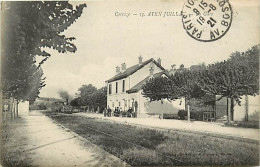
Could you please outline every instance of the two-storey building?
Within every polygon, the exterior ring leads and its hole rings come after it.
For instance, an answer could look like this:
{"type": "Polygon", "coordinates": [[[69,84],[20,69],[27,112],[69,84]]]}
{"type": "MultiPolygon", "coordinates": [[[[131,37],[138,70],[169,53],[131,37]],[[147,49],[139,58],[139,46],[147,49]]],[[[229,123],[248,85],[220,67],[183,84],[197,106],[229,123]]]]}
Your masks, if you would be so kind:
{"type": "MultiPolygon", "coordinates": [[[[137,113],[137,117],[145,117],[151,114],[151,115],[156,114],[160,114],[161,106],[160,102],[151,102],[141,94],[142,92],[142,85],[152,77],[167,76],[168,72],[162,67],[160,58],[156,61],[152,58],[146,61],[142,61],[141,55],[138,59],[138,64],[135,65],[128,68],[126,68],[126,64],[124,62],[121,66],[121,68],[117,66],[116,69],[116,75],[110,79],[106,81],[108,89],[107,94],[107,106],[111,108],[112,110],[118,107],[125,111],[131,108],[137,113]]],[[[175,102],[176,105],[171,105],[174,103],[168,104],[164,104],[166,110],[174,111],[177,114],[178,110],[183,108],[183,105],[180,105],[180,102],[175,102]]]]}

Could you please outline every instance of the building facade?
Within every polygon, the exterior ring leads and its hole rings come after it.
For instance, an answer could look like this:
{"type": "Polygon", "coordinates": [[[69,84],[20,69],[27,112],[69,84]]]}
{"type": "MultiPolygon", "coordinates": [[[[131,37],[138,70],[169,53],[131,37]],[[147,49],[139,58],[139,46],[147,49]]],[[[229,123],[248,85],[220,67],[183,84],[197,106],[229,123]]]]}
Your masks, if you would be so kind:
{"type": "MultiPolygon", "coordinates": [[[[152,115],[159,115],[161,111],[162,107],[160,102],[150,102],[148,98],[143,97],[142,92],[142,85],[146,83],[150,78],[154,77],[167,76],[168,72],[162,67],[161,62],[161,58],[156,61],[152,58],[146,61],[142,61],[141,55],[138,59],[138,64],[135,65],[128,68],[126,68],[126,64],[124,62],[121,67],[116,67],[116,75],[106,81],[107,87],[107,106],[113,110],[118,107],[125,111],[126,111],[131,107],[138,117],[146,117],[152,115]]],[[[169,112],[173,112],[177,114],[178,110],[183,108],[183,104],[180,104],[180,101],[176,101],[171,103],[169,102],[163,104],[164,111],[165,113],[169,112]]]]}

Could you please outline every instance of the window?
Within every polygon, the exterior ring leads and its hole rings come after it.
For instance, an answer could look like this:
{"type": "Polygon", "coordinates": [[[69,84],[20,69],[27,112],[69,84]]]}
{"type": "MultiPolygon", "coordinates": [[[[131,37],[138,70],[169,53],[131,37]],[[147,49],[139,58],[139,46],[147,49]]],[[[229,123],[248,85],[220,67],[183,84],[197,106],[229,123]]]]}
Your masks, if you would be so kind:
{"type": "Polygon", "coordinates": [[[122,92],[125,92],[125,80],[123,80],[122,87],[122,92]]]}
{"type": "Polygon", "coordinates": [[[121,105],[120,102],[118,103],[120,108],[121,105]]]}
{"type": "Polygon", "coordinates": [[[109,84],[109,94],[113,93],[112,92],[112,84],[109,84]]]}
{"type": "Polygon", "coordinates": [[[118,82],[116,82],[116,93],[118,93],[118,82]]]}

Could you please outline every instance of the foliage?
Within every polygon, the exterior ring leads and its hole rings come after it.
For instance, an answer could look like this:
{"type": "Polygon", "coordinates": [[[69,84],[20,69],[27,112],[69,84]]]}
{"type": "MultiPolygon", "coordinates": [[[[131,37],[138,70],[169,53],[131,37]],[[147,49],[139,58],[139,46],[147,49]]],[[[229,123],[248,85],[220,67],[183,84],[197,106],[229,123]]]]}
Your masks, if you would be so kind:
{"type": "Polygon", "coordinates": [[[254,95],[259,94],[259,51],[260,45],[258,45],[253,47],[247,51],[243,53],[237,52],[233,53],[230,58],[226,61],[220,62],[214,64],[208,65],[208,67],[200,73],[200,79],[196,81],[200,87],[206,94],[213,95],[221,95],[221,97],[226,97],[231,99],[231,120],[233,120],[234,104],[234,100],[240,105],[241,96],[246,95],[254,95]]]}
{"type": "Polygon", "coordinates": [[[92,105],[100,107],[100,109],[102,112],[105,107],[106,109],[107,101],[107,87],[103,87],[99,89],[94,93],[92,95],[92,105]]]}
{"type": "Polygon", "coordinates": [[[258,94],[259,86],[259,45],[256,46],[244,53],[237,52],[232,54],[230,60],[209,65],[208,68],[201,73],[201,79],[198,81],[199,85],[206,93],[216,95],[220,95],[224,97],[233,98],[239,103],[240,101],[240,97],[244,95],[254,95],[258,94]]]}
{"type": "Polygon", "coordinates": [[[17,47],[13,45],[13,40],[19,40],[19,44],[18,47],[24,46],[26,48],[19,48],[22,50],[26,50],[28,54],[34,56],[38,55],[44,57],[43,61],[40,64],[47,60],[47,58],[51,55],[41,48],[51,48],[63,53],[68,52],[76,52],[76,46],[70,42],[76,38],[72,37],[67,37],[61,34],[63,32],[77,20],[81,15],[84,7],[86,7],[86,4],[77,5],[75,10],[72,5],[67,1],[30,1],[26,2],[4,2],[5,9],[4,11],[5,23],[7,23],[4,27],[7,32],[8,36],[13,33],[12,40],[9,40],[11,47],[17,47]]]}
{"type": "Polygon", "coordinates": [[[13,97],[18,100],[27,100],[34,101],[38,95],[41,88],[45,86],[44,82],[43,73],[39,66],[51,56],[43,49],[47,48],[51,48],[63,53],[68,52],[76,52],[76,46],[71,41],[75,38],[62,35],[63,32],[81,16],[83,9],[86,5],[84,4],[77,6],[75,10],[70,3],[66,1],[30,1],[26,2],[2,2],[2,22],[1,26],[2,46],[1,52],[2,58],[2,76],[1,80],[2,82],[4,95],[8,97],[13,97]],[[43,58],[39,65],[35,65],[36,56],[42,56],[43,58]]]}
{"type": "Polygon", "coordinates": [[[74,99],[73,100],[73,104],[77,104],[83,106],[95,107],[99,107],[101,111],[106,107],[107,99],[107,87],[103,87],[99,89],[98,89],[94,86],[91,84],[87,84],[89,85],[82,85],[78,90],[78,97],[74,99]]]}
{"type": "Polygon", "coordinates": [[[178,112],[178,116],[179,116],[181,120],[185,120],[185,118],[187,115],[187,111],[183,110],[179,110],[178,112]]]}
{"type": "MultiPolygon", "coordinates": [[[[175,73],[168,78],[166,78],[160,77],[149,80],[143,87],[143,93],[144,97],[148,97],[151,101],[161,100],[163,99],[174,100],[180,98],[185,98],[185,110],[189,110],[189,108],[186,108],[189,104],[190,99],[195,98],[201,98],[205,94],[201,89],[196,83],[197,79],[198,81],[199,72],[205,68],[205,66],[203,65],[197,66],[191,69],[186,69],[182,64],[179,69],[177,69],[175,73]]],[[[190,119],[188,116],[188,120],[190,119]]]]}
{"type": "Polygon", "coordinates": [[[91,84],[87,84],[89,85],[82,85],[78,90],[79,93],[78,94],[80,98],[79,99],[80,106],[81,105],[91,104],[91,95],[98,90],[97,89],[97,88],[91,84]]]}
{"type": "MultiPolygon", "coordinates": [[[[177,70],[174,74],[175,75],[171,75],[170,79],[172,80],[172,84],[174,84],[178,91],[177,93],[178,97],[182,97],[186,99],[188,101],[192,98],[199,98],[205,95],[204,94],[204,93],[196,83],[198,79],[199,73],[203,68],[198,68],[198,70],[182,69],[177,70]]],[[[172,92],[172,94],[177,94],[174,92],[172,92]]]]}
{"type": "Polygon", "coordinates": [[[202,68],[194,68],[194,70],[184,69],[186,68],[180,67],[174,74],[169,77],[159,77],[150,79],[144,86],[143,84],[143,95],[148,98],[152,101],[157,101],[163,99],[174,100],[182,97],[188,99],[200,97],[204,95],[204,93],[196,83],[196,82],[198,78],[198,71],[202,70],[200,69],[202,68]]]}
{"type": "Polygon", "coordinates": [[[145,97],[149,98],[151,102],[152,101],[158,101],[164,99],[172,100],[177,99],[177,94],[172,94],[172,92],[177,92],[177,90],[174,84],[172,84],[172,81],[167,77],[155,77],[157,78],[152,78],[143,85],[142,90],[143,88],[142,95],[145,97]]]}
{"type": "Polygon", "coordinates": [[[71,100],[70,105],[73,106],[79,106],[79,98],[75,98],[71,100]]]}

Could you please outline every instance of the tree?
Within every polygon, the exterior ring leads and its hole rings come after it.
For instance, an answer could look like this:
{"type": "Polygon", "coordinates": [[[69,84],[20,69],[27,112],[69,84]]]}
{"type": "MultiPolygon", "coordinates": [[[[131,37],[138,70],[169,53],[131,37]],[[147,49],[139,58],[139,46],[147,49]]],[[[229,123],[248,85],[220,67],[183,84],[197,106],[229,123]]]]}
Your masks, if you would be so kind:
{"type": "MultiPolygon", "coordinates": [[[[176,87],[178,91],[177,96],[180,98],[185,98],[185,110],[187,111],[188,115],[188,121],[190,121],[190,109],[189,104],[190,106],[190,100],[193,98],[200,98],[204,96],[205,95],[203,91],[201,89],[196,83],[199,78],[198,79],[199,73],[200,71],[204,70],[204,65],[201,65],[196,68],[192,69],[181,68],[176,71],[170,78],[172,80],[172,84],[176,87]]],[[[172,92],[170,93],[174,94],[176,93],[172,92]]]]}
{"type": "Polygon", "coordinates": [[[80,97],[73,99],[76,101],[77,98],[77,100],[79,105],[88,106],[95,110],[97,109],[99,111],[103,111],[107,104],[107,87],[103,87],[99,89],[98,89],[94,86],[91,84],[87,84],[89,85],[83,85],[78,89],[78,93],[76,94],[80,97]]]}
{"type": "Polygon", "coordinates": [[[35,57],[37,55],[42,56],[44,58],[40,64],[47,60],[51,55],[42,49],[47,48],[51,48],[63,53],[68,52],[76,52],[76,46],[70,42],[76,38],[72,37],[67,37],[61,34],[78,19],[81,15],[86,4],[81,4],[75,8],[67,1],[29,1],[27,2],[3,2],[3,14],[5,21],[3,28],[4,32],[4,36],[5,42],[6,52],[9,52],[11,48],[17,47],[16,51],[27,51],[27,56],[35,57]],[[16,40],[18,45],[14,46],[16,40]]]}
{"type": "Polygon", "coordinates": [[[27,89],[25,97],[26,97],[25,99],[29,101],[31,103],[33,103],[36,99],[36,98],[40,97],[38,96],[39,94],[41,89],[46,85],[45,82],[45,78],[41,78],[43,77],[43,72],[41,68],[37,68],[35,64],[34,67],[35,71],[32,76],[29,77],[29,85],[27,89]]]}
{"type": "Polygon", "coordinates": [[[2,45],[1,53],[2,69],[1,83],[3,86],[3,90],[4,94],[7,98],[12,97],[16,98],[17,101],[24,100],[28,100],[33,101],[38,96],[40,88],[41,88],[45,85],[42,71],[39,66],[51,56],[43,49],[47,48],[51,48],[63,53],[76,51],[76,46],[71,41],[75,39],[74,37],[67,37],[61,34],[81,16],[83,9],[86,5],[82,4],[74,8],[68,1],[45,1],[47,2],[39,1],[30,1],[26,2],[3,2],[1,11],[2,19],[1,29],[2,45]],[[42,56],[43,58],[41,62],[36,67],[35,60],[36,56],[42,56]]]}
{"type": "Polygon", "coordinates": [[[230,112],[228,121],[233,121],[234,109],[234,103],[235,101],[240,105],[241,96],[246,95],[254,95],[258,94],[259,86],[259,45],[258,45],[243,53],[236,52],[232,54],[229,60],[209,65],[206,70],[202,71],[200,79],[197,82],[201,89],[206,93],[212,95],[220,95],[222,99],[222,97],[227,97],[231,102],[230,112]]]}
{"type": "Polygon", "coordinates": [[[78,97],[73,99],[72,99],[70,103],[71,106],[79,106],[79,98],[78,97]]]}
{"type": "Polygon", "coordinates": [[[173,92],[177,92],[177,90],[174,84],[172,84],[172,81],[167,77],[155,77],[157,78],[152,78],[147,81],[142,87],[142,95],[145,97],[150,99],[150,101],[159,101],[163,99],[171,100],[175,100],[177,97],[177,93],[173,94],[173,92]]]}
{"type": "MultiPolygon", "coordinates": [[[[174,100],[178,98],[178,93],[176,88],[174,84],[172,84],[172,80],[171,80],[167,77],[155,77],[157,78],[152,78],[147,81],[142,87],[142,95],[145,97],[150,99],[150,101],[161,101],[161,104],[163,104],[163,100],[166,99],[169,101],[174,100]]],[[[162,109],[162,120],[163,118],[163,107],[162,109]]]]}
{"type": "Polygon", "coordinates": [[[193,98],[199,98],[205,95],[204,94],[204,93],[196,83],[198,79],[198,73],[205,68],[204,65],[201,65],[197,66],[190,70],[191,69],[186,69],[182,64],[179,69],[177,69],[175,73],[168,78],[169,77],[166,78],[160,77],[149,80],[143,87],[143,93],[144,97],[148,97],[151,101],[156,101],[164,99],[168,99],[169,101],[181,98],[185,98],[185,109],[188,113],[188,120],[190,120],[190,118],[189,101],[193,98]]]}
{"type": "Polygon", "coordinates": [[[106,107],[107,103],[107,87],[103,87],[99,89],[91,94],[90,97],[91,100],[89,105],[92,106],[94,106],[95,109],[99,111],[104,111],[102,110],[106,107]]]}
{"type": "Polygon", "coordinates": [[[98,90],[97,89],[97,88],[92,85],[93,84],[90,84],[86,85],[82,85],[78,90],[79,93],[78,94],[80,98],[80,105],[87,105],[91,106],[93,105],[92,100],[92,99],[91,95],[98,90]]]}

